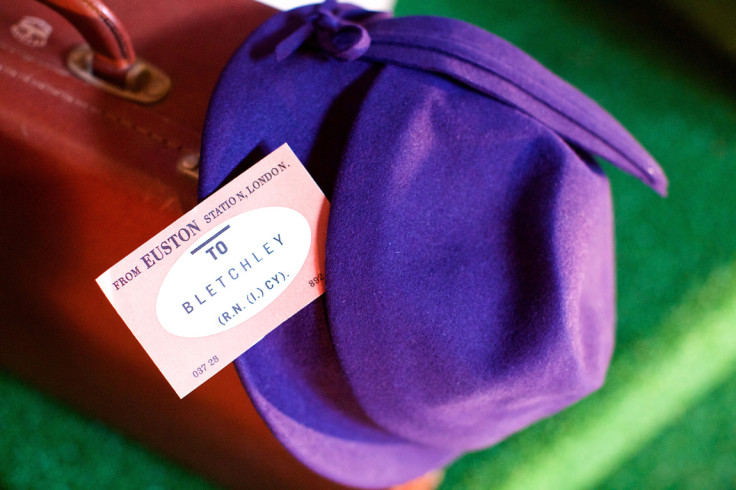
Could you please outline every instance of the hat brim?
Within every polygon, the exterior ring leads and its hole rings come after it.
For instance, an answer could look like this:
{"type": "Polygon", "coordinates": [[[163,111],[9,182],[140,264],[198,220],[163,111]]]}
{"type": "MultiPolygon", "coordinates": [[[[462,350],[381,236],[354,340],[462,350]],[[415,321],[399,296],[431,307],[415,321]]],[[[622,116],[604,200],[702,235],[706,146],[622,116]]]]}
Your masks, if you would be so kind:
{"type": "Polygon", "coordinates": [[[315,471],[340,483],[365,488],[385,487],[408,481],[449,462],[458,456],[457,451],[419,445],[389,433],[367,417],[355,400],[336,355],[329,332],[325,313],[324,300],[320,298],[306,307],[237,359],[234,363],[255,407],[279,441],[300,461],[315,471]]]}

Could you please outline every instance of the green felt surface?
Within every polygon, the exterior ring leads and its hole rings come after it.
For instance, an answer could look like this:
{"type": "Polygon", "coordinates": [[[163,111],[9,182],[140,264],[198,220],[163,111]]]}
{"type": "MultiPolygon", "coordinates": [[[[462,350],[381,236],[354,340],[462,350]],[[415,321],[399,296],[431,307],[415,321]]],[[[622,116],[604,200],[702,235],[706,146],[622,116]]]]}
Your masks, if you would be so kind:
{"type": "Polygon", "coordinates": [[[86,419],[64,406],[0,371],[0,488],[12,490],[97,489],[168,489],[201,490],[216,488],[198,476],[177,466],[124,437],[99,422],[86,419]]]}
{"type": "MultiPolygon", "coordinates": [[[[449,468],[442,489],[625,488],[736,488],[736,211],[733,170],[736,163],[736,65],[724,55],[646,2],[495,0],[399,0],[397,14],[439,14],[471,21],[513,42],[601,103],[643,143],[664,167],[671,181],[669,198],[661,199],[634,179],[605,166],[612,181],[616,219],[619,315],[616,352],[606,385],[593,396],[490,449],[466,456],[449,468]]],[[[94,422],[89,422],[6,376],[0,376],[0,488],[208,488],[208,484],[94,422]]]]}

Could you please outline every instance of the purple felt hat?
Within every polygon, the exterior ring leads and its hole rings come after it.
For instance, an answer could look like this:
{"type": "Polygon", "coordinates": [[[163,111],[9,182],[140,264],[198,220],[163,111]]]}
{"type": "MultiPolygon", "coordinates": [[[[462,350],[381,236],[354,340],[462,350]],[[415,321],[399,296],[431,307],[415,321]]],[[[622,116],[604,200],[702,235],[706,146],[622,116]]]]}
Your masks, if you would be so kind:
{"type": "Polygon", "coordinates": [[[331,201],[326,260],[327,293],[290,319],[236,361],[236,367],[254,404],[279,440],[306,465],[337,482],[360,487],[382,487],[406,481],[451,461],[464,452],[486,447],[582,398],[602,384],[612,352],[615,314],[612,210],[608,180],[592,157],[599,156],[664,194],[667,180],[654,160],[607,112],[516,48],[487,32],[458,20],[430,17],[394,18],[330,1],[275,15],[250,36],[226,67],[212,99],[203,139],[200,191],[201,198],[281,144],[288,143],[331,201]]]}

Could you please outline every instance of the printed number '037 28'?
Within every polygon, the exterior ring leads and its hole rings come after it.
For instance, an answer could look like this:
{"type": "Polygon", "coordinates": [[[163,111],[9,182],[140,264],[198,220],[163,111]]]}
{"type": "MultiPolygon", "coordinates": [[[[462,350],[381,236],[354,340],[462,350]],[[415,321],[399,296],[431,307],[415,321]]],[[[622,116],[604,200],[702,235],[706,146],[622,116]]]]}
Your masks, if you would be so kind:
{"type": "Polygon", "coordinates": [[[310,287],[314,287],[325,280],[323,273],[319,273],[318,275],[309,280],[309,283],[310,287]]]}
{"type": "Polygon", "coordinates": [[[206,372],[208,366],[213,366],[220,361],[216,355],[207,360],[207,362],[202,364],[198,367],[192,372],[194,378],[198,377],[206,372]]]}

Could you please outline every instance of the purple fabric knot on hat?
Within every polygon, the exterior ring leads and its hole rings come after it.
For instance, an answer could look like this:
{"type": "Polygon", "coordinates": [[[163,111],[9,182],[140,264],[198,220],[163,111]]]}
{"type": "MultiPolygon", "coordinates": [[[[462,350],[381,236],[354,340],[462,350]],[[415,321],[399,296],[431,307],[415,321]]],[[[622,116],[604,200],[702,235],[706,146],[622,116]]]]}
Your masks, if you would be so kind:
{"type": "Polygon", "coordinates": [[[366,29],[361,24],[348,20],[352,14],[358,13],[362,14],[366,11],[342,4],[338,4],[336,0],[327,0],[323,4],[315,5],[312,12],[304,18],[304,23],[276,46],[275,51],[277,61],[285,60],[314,34],[320,47],[336,58],[343,60],[355,60],[364,54],[370,46],[371,39],[366,29]]]}
{"type": "Polygon", "coordinates": [[[326,292],[236,360],[235,366],[257,410],[285,447],[312,469],[339,482],[358,487],[385,487],[414,478],[469,451],[486,447],[577,401],[602,385],[614,346],[615,288],[612,203],[608,179],[594,157],[601,157],[665,195],[668,180],[654,159],[610,114],[517,48],[490,33],[461,21],[434,17],[390,18],[332,1],[277,14],[254,32],[228,63],[212,98],[204,131],[199,189],[201,198],[286,141],[331,201],[326,248],[326,292]]]}

